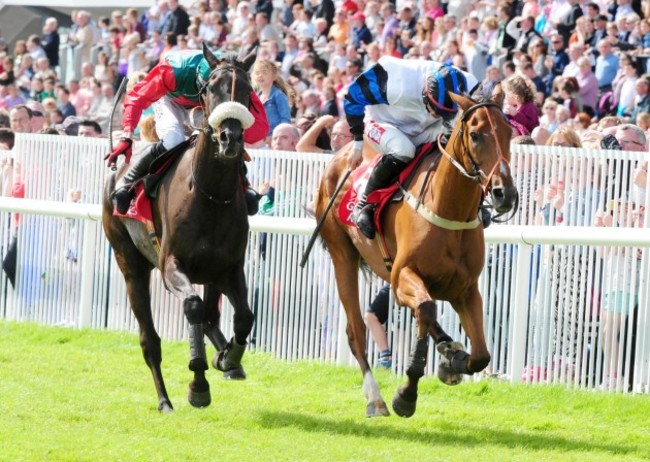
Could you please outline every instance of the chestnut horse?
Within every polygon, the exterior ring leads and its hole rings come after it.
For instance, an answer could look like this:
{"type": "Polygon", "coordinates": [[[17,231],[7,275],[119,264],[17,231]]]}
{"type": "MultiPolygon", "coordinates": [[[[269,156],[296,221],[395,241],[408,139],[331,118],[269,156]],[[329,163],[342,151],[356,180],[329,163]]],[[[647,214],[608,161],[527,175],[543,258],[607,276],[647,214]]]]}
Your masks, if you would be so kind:
{"type": "MultiPolygon", "coordinates": [[[[393,259],[392,272],[388,270],[378,249],[377,241],[366,239],[356,227],[345,226],[335,212],[327,215],[320,233],[333,261],[338,292],[347,316],[347,333],[350,347],[360,366],[364,379],[363,389],[367,399],[367,417],[390,415],[369,365],[366,348],[366,328],[363,321],[359,302],[358,271],[362,259],[380,278],[391,283],[397,304],[410,307],[417,324],[417,333],[409,360],[406,385],[398,389],[392,401],[394,411],[400,416],[409,417],[415,412],[419,379],[424,375],[429,334],[433,339],[441,356],[438,375],[446,384],[458,384],[462,379],[462,374],[472,374],[483,370],[490,361],[483,330],[483,308],[477,282],[483,268],[485,250],[483,226],[477,218],[479,204],[488,189],[491,193],[493,206],[498,214],[508,213],[518,202],[518,195],[510,173],[510,148],[511,128],[500,109],[503,96],[499,85],[488,100],[480,103],[464,96],[450,95],[462,110],[457,120],[438,167],[433,173],[427,174],[428,161],[419,166],[407,190],[413,200],[390,203],[382,216],[382,226],[388,250],[393,259]],[[465,352],[462,345],[446,334],[436,320],[436,299],[451,302],[472,345],[471,354],[465,352]]],[[[347,170],[347,156],[351,150],[350,144],[331,161],[322,179],[316,202],[316,218],[320,220],[340,179],[347,170]]],[[[338,210],[340,201],[349,185],[349,180],[334,203],[334,210],[338,210]]]]}
{"type": "Polygon", "coordinates": [[[199,90],[205,114],[211,114],[197,138],[196,145],[177,159],[161,181],[158,193],[152,204],[156,233],[160,243],[160,253],[155,252],[146,227],[138,221],[114,216],[110,194],[114,188],[116,179],[125,169],[108,177],[105,187],[103,205],[103,226],[125,280],[129,301],[140,328],[140,343],[145,361],[152,373],[158,397],[158,410],[169,413],[173,408],[165,387],[161,370],[161,342],[154,326],[149,288],[151,270],[155,267],[161,271],[166,288],[182,302],[185,315],[189,323],[190,358],[189,367],[195,375],[189,385],[188,400],[195,407],[208,406],[211,401],[209,385],[204,373],[208,368],[204,335],[210,339],[217,349],[212,364],[232,378],[245,378],[240,362],[255,318],[248,304],[244,267],[249,228],[246,203],[241,180],[241,164],[244,151],[243,130],[253,123],[253,117],[248,111],[252,89],[248,72],[256,57],[253,52],[241,60],[230,54],[220,59],[204,46],[203,53],[212,70],[208,82],[199,90]],[[219,327],[219,297],[225,293],[234,309],[234,338],[228,343],[219,327]],[[203,301],[192,284],[203,284],[203,301]]]}

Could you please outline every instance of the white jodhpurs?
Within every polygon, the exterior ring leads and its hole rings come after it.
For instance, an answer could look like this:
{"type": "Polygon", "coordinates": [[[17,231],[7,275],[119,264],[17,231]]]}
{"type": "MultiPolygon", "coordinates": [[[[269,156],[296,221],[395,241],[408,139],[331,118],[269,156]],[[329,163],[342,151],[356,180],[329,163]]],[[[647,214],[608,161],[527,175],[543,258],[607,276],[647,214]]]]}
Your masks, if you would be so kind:
{"type": "Polygon", "coordinates": [[[371,120],[365,123],[364,134],[370,145],[382,155],[390,155],[399,160],[404,162],[408,162],[414,158],[416,147],[422,144],[435,141],[442,129],[442,123],[434,125],[428,130],[416,136],[408,136],[391,124],[375,122],[371,120]]]}
{"type": "Polygon", "coordinates": [[[185,132],[185,125],[189,120],[189,110],[174,102],[168,95],[152,104],[155,116],[156,132],[164,147],[168,150],[176,146],[182,142],[187,138],[185,132]]]}

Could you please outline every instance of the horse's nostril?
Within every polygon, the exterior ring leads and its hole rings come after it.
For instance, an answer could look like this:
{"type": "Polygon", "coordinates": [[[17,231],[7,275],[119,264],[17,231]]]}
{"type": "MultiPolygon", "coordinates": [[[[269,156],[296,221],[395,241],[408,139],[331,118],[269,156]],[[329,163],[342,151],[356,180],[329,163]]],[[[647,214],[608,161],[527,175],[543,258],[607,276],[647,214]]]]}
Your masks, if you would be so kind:
{"type": "Polygon", "coordinates": [[[492,195],[494,199],[499,200],[503,200],[504,196],[504,192],[502,188],[494,188],[492,191],[492,195]]]}

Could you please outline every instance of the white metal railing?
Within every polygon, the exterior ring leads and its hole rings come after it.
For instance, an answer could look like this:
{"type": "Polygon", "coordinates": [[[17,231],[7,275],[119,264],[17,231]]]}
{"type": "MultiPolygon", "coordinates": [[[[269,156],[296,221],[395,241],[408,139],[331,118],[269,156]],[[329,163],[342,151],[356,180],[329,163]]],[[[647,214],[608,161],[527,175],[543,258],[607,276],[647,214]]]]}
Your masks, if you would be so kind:
{"type": "MultiPolygon", "coordinates": [[[[650,369],[649,315],[647,306],[648,240],[645,229],[590,227],[591,219],[585,212],[593,197],[622,196],[623,178],[631,176],[637,156],[630,153],[581,152],[540,148],[519,147],[514,150],[513,167],[522,196],[521,209],[511,224],[486,229],[486,267],[480,282],[484,300],[486,337],[493,358],[488,371],[511,379],[565,383],[592,388],[606,384],[609,390],[628,388],[628,382],[636,392],[648,392],[650,369]],[[555,226],[531,226],[540,208],[531,203],[535,187],[563,178],[567,187],[568,206],[561,208],[564,220],[555,220],[556,211],[548,212],[546,221],[555,226]],[[604,319],[603,297],[609,293],[608,302],[631,314],[604,319]],[[622,280],[611,281],[613,255],[620,255],[622,280]],[[614,296],[618,285],[631,287],[637,300],[614,296]],[[594,173],[619,174],[617,182],[597,182],[594,173]],[[587,183],[598,184],[591,195],[571,195],[585,189],[587,183]],[[519,169],[525,162],[538,168],[519,169]],[[569,172],[582,171],[577,180],[569,172]]],[[[107,141],[38,135],[18,138],[14,154],[25,181],[27,200],[0,198],[0,210],[20,212],[16,290],[3,278],[0,285],[0,312],[5,318],[100,328],[137,330],[128,305],[123,282],[99,225],[99,205],[105,169],[102,160],[107,141]],[[80,189],[83,203],[65,203],[70,189],[80,189]]],[[[329,156],[323,155],[253,151],[254,162],[249,165],[249,175],[255,185],[272,180],[276,187],[276,217],[251,217],[252,228],[246,268],[250,303],[257,315],[252,340],[255,346],[289,360],[313,358],[352,364],[344,332],[344,318],[335,289],[332,269],[327,254],[317,245],[305,270],[297,266],[314,223],[307,218],[303,205],[308,204],[329,156]],[[263,233],[267,233],[265,254],[259,251],[263,233]]],[[[157,329],[164,338],[184,338],[186,326],[179,303],[164,290],[157,271],[153,273],[151,293],[157,329]]],[[[413,324],[407,309],[396,309],[391,312],[388,329],[397,372],[403,373],[412,338],[413,324]]],[[[452,336],[467,344],[454,311],[444,302],[439,307],[439,323],[452,336]]],[[[366,307],[382,283],[375,279],[361,280],[362,309],[366,307]]],[[[11,236],[11,214],[0,213],[3,249],[8,247],[11,236]]],[[[232,331],[230,306],[223,306],[223,329],[232,331]]],[[[633,217],[615,201],[613,211],[620,219],[633,217]]],[[[432,347],[427,372],[433,373],[436,363],[432,347]]],[[[368,342],[370,358],[376,357],[372,340],[368,342]]]]}

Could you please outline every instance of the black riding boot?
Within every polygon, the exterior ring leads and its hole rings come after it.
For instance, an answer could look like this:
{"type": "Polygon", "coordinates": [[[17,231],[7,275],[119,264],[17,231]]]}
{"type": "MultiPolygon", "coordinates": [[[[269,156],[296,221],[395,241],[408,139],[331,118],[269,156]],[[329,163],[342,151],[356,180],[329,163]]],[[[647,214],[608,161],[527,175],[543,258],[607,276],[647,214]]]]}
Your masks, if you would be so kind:
{"type": "Polygon", "coordinates": [[[374,191],[389,186],[392,182],[396,180],[400,172],[406,167],[407,163],[397,159],[391,155],[384,155],[375,167],[370,176],[364,192],[356,204],[353,216],[353,220],[357,225],[364,236],[370,239],[374,239],[376,231],[374,221],[375,204],[367,204],[367,197],[374,191]]]}
{"type": "Polygon", "coordinates": [[[148,147],[146,151],[141,155],[136,158],[127,171],[117,182],[115,186],[115,190],[111,196],[114,201],[117,211],[121,214],[125,214],[128,210],[134,195],[135,190],[131,188],[136,181],[148,173],[151,163],[162,154],[166,151],[161,141],[148,147]]]}

